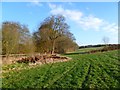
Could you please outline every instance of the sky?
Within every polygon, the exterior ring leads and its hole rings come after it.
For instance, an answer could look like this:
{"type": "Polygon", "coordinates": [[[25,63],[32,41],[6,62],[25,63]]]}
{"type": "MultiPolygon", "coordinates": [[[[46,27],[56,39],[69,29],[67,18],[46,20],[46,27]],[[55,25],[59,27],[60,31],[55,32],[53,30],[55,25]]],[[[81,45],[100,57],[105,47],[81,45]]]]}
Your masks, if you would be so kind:
{"type": "Polygon", "coordinates": [[[42,21],[46,18],[51,15],[55,15],[59,14],[63,15],[66,19],[66,23],[70,26],[70,32],[73,33],[76,39],[77,44],[81,46],[84,45],[88,45],[103,44],[103,40],[102,42],[103,37],[108,37],[109,39],[109,43],[118,43],[118,3],[116,2],[38,2],[37,0],[33,2],[3,2],[2,5],[2,22],[7,21],[12,21],[27,25],[31,33],[35,32],[42,21]]]}

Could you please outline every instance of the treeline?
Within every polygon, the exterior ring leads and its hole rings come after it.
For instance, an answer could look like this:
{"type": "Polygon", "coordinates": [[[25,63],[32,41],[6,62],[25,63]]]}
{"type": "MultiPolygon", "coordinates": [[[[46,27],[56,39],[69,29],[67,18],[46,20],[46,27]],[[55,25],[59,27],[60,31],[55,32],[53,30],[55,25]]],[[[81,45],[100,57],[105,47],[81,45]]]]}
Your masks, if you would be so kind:
{"type": "Polygon", "coordinates": [[[13,54],[17,54],[22,53],[20,54],[30,53],[31,51],[31,54],[34,50],[34,44],[32,38],[32,36],[29,31],[28,27],[19,23],[15,22],[10,22],[6,21],[8,22],[3,22],[2,25],[2,54],[8,54],[6,55],[13,54]]]}
{"type": "Polygon", "coordinates": [[[114,47],[112,48],[116,47],[120,47],[120,44],[100,44],[96,45],[89,45],[83,46],[79,46],[79,49],[85,48],[89,48],[98,47],[106,47],[104,46],[110,47],[114,47]]]}
{"type": "Polygon", "coordinates": [[[97,45],[89,45],[83,46],[79,46],[79,49],[86,48],[99,47],[105,46],[105,44],[99,44],[97,45]]]}
{"type": "Polygon", "coordinates": [[[2,23],[2,30],[1,28],[2,36],[2,54],[8,54],[6,55],[13,54],[19,54],[36,53],[52,53],[50,54],[59,53],[64,53],[68,51],[73,51],[77,49],[78,49],[78,45],[76,44],[75,39],[73,35],[69,30],[70,27],[68,25],[65,21],[65,18],[61,15],[52,15],[48,17],[42,22],[40,24],[36,31],[32,34],[30,34],[29,29],[26,25],[23,25],[17,22],[13,22],[7,21],[2,23]]]}

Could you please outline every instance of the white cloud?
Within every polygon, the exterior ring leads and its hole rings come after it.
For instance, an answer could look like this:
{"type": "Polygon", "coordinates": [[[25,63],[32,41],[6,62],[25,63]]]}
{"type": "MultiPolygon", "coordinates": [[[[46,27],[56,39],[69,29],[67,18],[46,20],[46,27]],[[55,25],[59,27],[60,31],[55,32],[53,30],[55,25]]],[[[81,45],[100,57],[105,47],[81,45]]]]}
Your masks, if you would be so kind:
{"type": "Polygon", "coordinates": [[[51,9],[50,13],[55,14],[61,14],[67,18],[68,18],[75,21],[79,20],[82,16],[82,12],[76,11],[78,10],[73,10],[65,9],[60,5],[58,6],[54,4],[49,3],[49,6],[51,9]]]}
{"type": "Polygon", "coordinates": [[[55,14],[61,14],[70,20],[74,21],[75,22],[80,25],[83,29],[88,30],[86,29],[91,29],[98,30],[101,25],[102,25],[103,21],[103,20],[98,18],[91,15],[87,16],[84,16],[84,15],[81,11],[75,10],[64,9],[61,5],[59,6],[58,6],[54,4],[50,4],[49,2],[49,6],[51,9],[50,13],[55,14]]]}
{"type": "Polygon", "coordinates": [[[107,24],[103,27],[103,31],[104,30],[107,32],[109,32],[113,34],[118,34],[118,27],[115,23],[109,24],[111,23],[105,23],[107,24]]]}
{"type": "Polygon", "coordinates": [[[110,39],[110,42],[114,43],[118,43],[118,25],[117,25],[114,23],[110,24],[112,23],[106,23],[106,25],[103,25],[105,26],[101,29],[105,32],[107,32],[110,39]]]}
{"type": "Polygon", "coordinates": [[[55,9],[57,6],[57,5],[49,3],[48,4],[51,9],[55,9]]]}
{"type": "Polygon", "coordinates": [[[111,37],[111,40],[113,40],[113,37],[115,40],[116,42],[117,40],[118,39],[114,37],[116,37],[117,37],[118,33],[118,25],[115,23],[110,23],[106,21],[105,20],[92,15],[85,16],[83,13],[83,12],[76,10],[72,10],[63,8],[61,5],[58,5],[58,6],[54,4],[49,3],[49,6],[51,10],[50,13],[53,14],[61,14],[67,18],[67,19],[72,21],[78,25],[85,30],[91,30],[100,31],[108,33],[108,35],[112,36],[111,37]]]}
{"type": "Polygon", "coordinates": [[[66,13],[66,17],[70,16],[69,17],[70,19],[76,21],[80,20],[83,15],[83,13],[76,10],[65,10],[66,13]]]}
{"type": "Polygon", "coordinates": [[[98,31],[104,22],[105,21],[101,19],[91,15],[87,16],[83,16],[81,20],[78,21],[80,22],[78,22],[82,28],[86,30],[90,29],[94,29],[94,30],[98,31]]]}
{"type": "Polygon", "coordinates": [[[40,2],[38,1],[40,0],[35,0],[31,1],[28,5],[29,6],[39,6],[39,7],[44,5],[40,2]]]}

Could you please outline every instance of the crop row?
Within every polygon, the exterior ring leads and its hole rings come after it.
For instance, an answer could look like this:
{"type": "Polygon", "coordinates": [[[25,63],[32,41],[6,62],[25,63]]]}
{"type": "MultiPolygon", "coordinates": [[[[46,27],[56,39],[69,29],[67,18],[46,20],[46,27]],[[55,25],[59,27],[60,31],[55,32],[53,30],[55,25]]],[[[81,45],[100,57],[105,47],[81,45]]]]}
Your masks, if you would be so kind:
{"type": "Polygon", "coordinates": [[[119,68],[120,64],[118,62],[120,61],[117,59],[117,55],[115,50],[114,52],[110,52],[91,54],[87,54],[83,55],[79,54],[73,55],[69,55],[73,60],[66,62],[62,62],[50,64],[47,64],[39,67],[39,66],[34,68],[23,70],[19,72],[20,71],[16,71],[7,73],[3,73],[4,78],[3,79],[3,87],[6,88],[28,88],[120,88],[119,86],[120,82],[120,74],[119,68]]]}
{"type": "Polygon", "coordinates": [[[26,88],[30,87],[34,88],[32,87],[41,87],[45,85],[47,83],[49,82],[47,81],[53,80],[54,77],[58,77],[59,76],[64,72],[70,69],[75,63],[76,62],[72,61],[68,62],[64,63],[65,62],[52,64],[45,65],[42,67],[33,68],[21,71],[22,72],[10,72],[8,73],[10,74],[6,73],[2,75],[6,77],[4,78],[3,79],[3,87],[7,87],[14,88],[22,87],[26,88]]]}

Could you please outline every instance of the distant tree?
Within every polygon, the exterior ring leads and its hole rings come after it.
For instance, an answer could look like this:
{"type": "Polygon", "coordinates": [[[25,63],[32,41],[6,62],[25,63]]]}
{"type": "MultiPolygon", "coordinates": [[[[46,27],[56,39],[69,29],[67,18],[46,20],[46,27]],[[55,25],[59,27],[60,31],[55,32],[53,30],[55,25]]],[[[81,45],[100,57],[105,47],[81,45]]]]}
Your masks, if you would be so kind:
{"type": "Polygon", "coordinates": [[[109,42],[109,37],[104,36],[103,39],[102,39],[104,44],[107,45],[109,42]]]}

